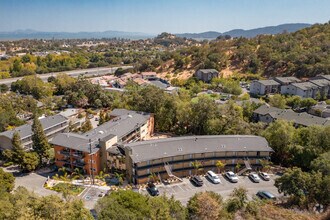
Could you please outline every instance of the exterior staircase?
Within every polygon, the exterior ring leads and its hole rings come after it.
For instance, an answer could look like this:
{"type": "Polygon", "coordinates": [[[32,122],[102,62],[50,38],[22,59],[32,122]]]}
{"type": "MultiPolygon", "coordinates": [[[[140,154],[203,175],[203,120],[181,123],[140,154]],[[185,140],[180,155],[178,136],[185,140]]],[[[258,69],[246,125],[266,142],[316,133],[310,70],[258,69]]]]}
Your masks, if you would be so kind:
{"type": "Polygon", "coordinates": [[[238,172],[237,175],[241,175],[247,171],[252,170],[250,163],[248,159],[244,159],[244,161],[245,167],[238,172]]]}
{"type": "Polygon", "coordinates": [[[183,179],[176,176],[172,173],[172,170],[170,164],[167,162],[165,162],[164,165],[164,167],[166,171],[169,176],[169,177],[174,178],[182,182],[183,180],[183,179]]]}

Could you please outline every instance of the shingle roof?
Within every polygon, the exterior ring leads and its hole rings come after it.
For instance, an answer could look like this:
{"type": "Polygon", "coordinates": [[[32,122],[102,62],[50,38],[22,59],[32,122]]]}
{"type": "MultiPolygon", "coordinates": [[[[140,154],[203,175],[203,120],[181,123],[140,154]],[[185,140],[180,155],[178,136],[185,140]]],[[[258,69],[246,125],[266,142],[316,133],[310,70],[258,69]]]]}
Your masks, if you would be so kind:
{"type": "Polygon", "coordinates": [[[315,80],[310,80],[308,81],[318,86],[322,87],[326,86],[330,86],[330,81],[325,79],[313,79],[315,80]]]}
{"type": "MultiPolygon", "coordinates": [[[[5,136],[11,139],[12,138],[15,131],[17,131],[22,139],[30,136],[33,134],[32,131],[32,127],[30,124],[26,124],[21,126],[20,126],[12,130],[7,131],[0,133],[0,136],[5,136]]],[[[56,115],[47,117],[40,119],[40,121],[44,130],[45,130],[52,127],[67,121],[69,120],[65,117],[59,114],[56,115]]]]}
{"type": "Polygon", "coordinates": [[[259,80],[256,82],[258,82],[263,85],[267,86],[272,85],[278,85],[279,87],[280,83],[279,83],[274,80],[259,80]]]}
{"type": "MultiPolygon", "coordinates": [[[[61,133],[57,135],[50,141],[51,144],[61,146],[80,151],[90,153],[90,146],[89,139],[85,136],[73,133],[61,133]]],[[[98,141],[96,140],[91,140],[92,146],[92,153],[98,152],[99,148],[98,141]]]]}
{"type": "Polygon", "coordinates": [[[300,83],[294,83],[290,84],[298,88],[303,90],[316,89],[318,88],[318,86],[310,82],[304,82],[300,83]]]}
{"type": "Polygon", "coordinates": [[[214,69],[199,69],[200,72],[205,73],[218,73],[218,71],[214,69]]]}
{"type": "Polygon", "coordinates": [[[274,80],[282,84],[286,84],[293,83],[301,82],[302,81],[295,77],[275,77],[274,80]]]}
{"type": "Polygon", "coordinates": [[[281,109],[264,105],[263,105],[254,111],[254,113],[262,115],[266,115],[268,114],[275,119],[281,119],[289,121],[292,121],[297,124],[305,126],[318,125],[322,126],[326,126],[330,125],[330,120],[312,115],[307,113],[297,113],[293,111],[290,109],[281,109]]]}
{"type": "Polygon", "coordinates": [[[273,151],[268,145],[268,143],[265,138],[257,136],[241,135],[217,135],[211,136],[192,136],[169,138],[137,142],[124,145],[124,147],[132,150],[131,159],[132,157],[133,162],[138,162],[156,159],[160,158],[191,154],[224,151],[265,151],[269,152],[273,151]]]}

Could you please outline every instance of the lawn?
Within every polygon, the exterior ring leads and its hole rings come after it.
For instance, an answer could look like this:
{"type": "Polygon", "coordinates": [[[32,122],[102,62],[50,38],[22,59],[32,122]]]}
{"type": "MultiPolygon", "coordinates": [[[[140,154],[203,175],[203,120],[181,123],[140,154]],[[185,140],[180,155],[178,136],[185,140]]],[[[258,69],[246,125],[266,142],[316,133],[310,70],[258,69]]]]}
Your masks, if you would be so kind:
{"type": "Polygon", "coordinates": [[[71,184],[67,183],[59,183],[54,186],[55,187],[50,188],[50,189],[55,191],[58,192],[62,192],[66,191],[69,193],[67,194],[75,195],[79,195],[85,188],[86,187],[71,184]]]}

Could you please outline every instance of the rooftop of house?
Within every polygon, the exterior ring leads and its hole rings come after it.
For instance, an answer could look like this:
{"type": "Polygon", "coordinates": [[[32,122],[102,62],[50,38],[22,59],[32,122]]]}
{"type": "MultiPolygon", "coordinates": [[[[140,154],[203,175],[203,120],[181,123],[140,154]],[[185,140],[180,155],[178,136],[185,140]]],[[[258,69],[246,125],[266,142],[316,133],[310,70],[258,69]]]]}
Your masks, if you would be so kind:
{"type": "Polygon", "coordinates": [[[320,87],[329,86],[330,86],[330,81],[325,79],[312,79],[314,80],[310,80],[308,81],[320,87]]]}
{"type": "Polygon", "coordinates": [[[325,79],[330,80],[330,75],[320,75],[316,77],[321,78],[325,79]]]}
{"type": "Polygon", "coordinates": [[[311,107],[311,109],[317,110],[315,109],[317,109],[321,111],[322,112],[329,112],[330,114],[330,105],[329,105],[324,102],[321,102],[311,107]]]}
{"type": "Polygon", "coordinates": [[[293,86],[302,90],[304,90],[317,89],[318,87],[318,86],[310,82],[302,82],[300,83],[294,83],[290,84],[293,85],[293,86]]]}
{"type": "Polygon", "coordinates": [[[276,119],[280,119],[288,121],[292,121],[296,124],[305,126],[318,125],[322,126],[326,126],[330,125],[330,120],[312,115],[305,112],[303,113],[297,113],[293,111],[290,109],[281,109],[264,105],[262,105],[257,109],[253,112],[258,114],[265,115],[269,114],[272,118],[276,119]]]}
{"type": "Polygon", "coordinates": [[[132,151],[130,156],[134,163],[167,157],[177,156],[190,154],[214,152],[225,151],[235,152],[242,151],[265,151],[270,152],[274,151],[268,146],[268,143],[265,138],[257,136],[243,135],[212,135],[208,136],[190,136],[170,138],[150,140],[137,142],[124,145],[124,147],[132,151]]]}
{"type": "Polygon", "coordinates": [[[281,84],[287,84],[300,82],[302,81],[295,77],[276,77],[273,79],[281,84]]]}
{"type": "Polygon", "coordinates": [[[257,80],[259,81],[255,81],[265,86],[274,86],[272,85],[277,86],[278,86],[281,84],[279,83],[274,80],[257,80]]]}
{"type": "Polygon", "coordinates": [[[57,135],[50,141],[51,144],[68,148],[84,152],[90,153],[90,152],[94,153],[98,151],[99,149],[99,142],[96,140],[91,140],[88,138],[82,135],[73,133],[61,133],[57,135]]]}
{"type": "Polygon", "coordinates": [[[159,80],[153,80],[149,81],[149,83],[161,89],[165,89],[170,86],[168,85],[170,84],[167,84],[159,80]]]}
{"type": "MultiPolygon", "coordinates": [[[[5,136],[11,139],[13,136],[14,132],[18,132],[21,138],[22,139],[23,139],[32,135],[33,134],[32,130],[32,126],[30,124],[26,124],[21,126],[15,128],[15,129],[7,131],[0,133],[0,136],[5,136]]],[[[45,130],[68,121],[69,120],[65,117],[59,114],[56,115],[47,117],[40,119],[40,121],[44,130],[45,130]]]]}
{"type": "Polygon", "coordinates": [[[213,69],[199,69],[198,71],[202,72],[203,73],[219,73],[217,70],[213,69]]]}

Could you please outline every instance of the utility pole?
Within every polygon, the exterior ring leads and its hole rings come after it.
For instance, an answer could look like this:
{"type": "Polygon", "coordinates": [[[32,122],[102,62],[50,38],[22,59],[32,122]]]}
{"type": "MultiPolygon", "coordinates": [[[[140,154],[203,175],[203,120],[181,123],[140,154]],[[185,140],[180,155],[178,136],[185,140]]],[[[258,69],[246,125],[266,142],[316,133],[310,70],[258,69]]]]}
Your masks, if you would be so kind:
{"type": "Polygon", "coordinates": [[[92,185],[94,185],[94,175],[93,164],[93,160],[92,147],[92,143],[91,139],[89,139],[90,155],[90,177],[92,181],[92,185]]]}

